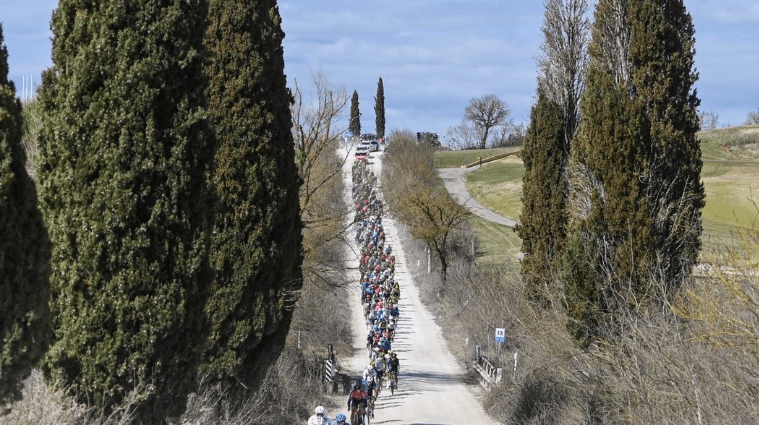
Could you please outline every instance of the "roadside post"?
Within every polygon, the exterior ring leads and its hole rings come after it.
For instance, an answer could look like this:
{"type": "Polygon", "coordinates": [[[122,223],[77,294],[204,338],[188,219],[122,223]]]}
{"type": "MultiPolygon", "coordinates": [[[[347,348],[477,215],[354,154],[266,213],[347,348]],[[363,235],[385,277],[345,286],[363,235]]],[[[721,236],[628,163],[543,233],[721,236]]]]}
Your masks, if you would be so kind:
{"type": "Polygon", "coordinates": [[[327,384],[330,393],[335,393],[335,385],[333,385],[333,381],[336,367],[332,344],[327,345],[328,353],[328,358],[325,363],[325,381],[327,384]]]}

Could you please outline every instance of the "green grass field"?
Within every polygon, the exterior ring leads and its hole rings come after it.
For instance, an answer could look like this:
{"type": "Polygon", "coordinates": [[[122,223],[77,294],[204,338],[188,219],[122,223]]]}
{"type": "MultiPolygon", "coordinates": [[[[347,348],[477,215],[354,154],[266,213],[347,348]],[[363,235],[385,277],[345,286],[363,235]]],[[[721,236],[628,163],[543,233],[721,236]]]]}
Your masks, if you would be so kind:
{"type": "Polygon", "coordinates": [[[719,250],[725,246],[733,246],[736,233],[755,226],[759,217],[759,152],[759,126],[744,126],[713,130],[699,133],[704,163],[701,176],[706,190],[706,204],[702,212],[704,230],[703,241],[705,250],[719,250]]]}
{"type": "Polygon", "coordinates": [[[467,187],[473,198],[486,207],[506,217],[518,220],[521,213],[522,178],[524,174],[524,166],[519,158],[511,157],[485,164],[468,173],[465,178],[467,187]]]}
{"type": "MultiPolygon", "coordinates": [[[[706,204],[702,212],[704,251],[719,250],[728,245],[733,246],[735,232],[748,229],[759,220],[759,126],[743,126],[701,132],[697,135],[701,143],[703,164],[702,177],[706,194],[706,204]]],[[[466,175],[467,187],[474,198],[483,205],[504,216],[518,220],[521,213],[521,197],[524,168],[519,158],[510,157],[481,165],[466,175]]],[[[472,223],[483,247],[478,260],[482,265],[499,265],[508,264],[507,259],[515,260],[521,244],[516,234],[510,229],[489,223],[476,217],[472,223]]],[[[457,167],[474,162],[480,157],[484,158],[503,153],[512,152],[520,148],[503,148],[499,149],[439,152],[435,154],[434,163],[437,168],[457,167]]]]}
{"type": "Polygon", "coordinates": [[[482,159],[501,154],[509,153],[517,151],[521,149],[521,147],[507,147],[505,148],[500,148],[480,150],[443,151],[435,153],[433,159],[433,164],[435,168],[450,168],[459,167],[473,163],[479,159],[482,158],[482,159]]]}
{"type": "Polygon", "coordinates": [[[476,216],[472,216],[470,222],[478,236],[479,246],[477,252],[477,261],[479,266],[485,268],[498,268],[519,273],[519,262],[517,256],[521,248],[521,240],[517,235],[512,228],[490,222],[476,216]]]}

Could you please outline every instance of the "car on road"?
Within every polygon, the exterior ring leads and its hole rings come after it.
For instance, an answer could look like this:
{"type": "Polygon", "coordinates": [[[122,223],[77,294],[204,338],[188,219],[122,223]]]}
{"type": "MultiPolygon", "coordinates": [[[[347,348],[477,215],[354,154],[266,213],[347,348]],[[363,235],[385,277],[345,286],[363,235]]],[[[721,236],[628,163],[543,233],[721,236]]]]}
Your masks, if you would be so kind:
{"type": "Polygon", "coordinates": [[[371,140],[370,142],[369,140],[370,150],[372,152],[380,151],[379,150],[380,146],[379,147],[379,142],[376,140],[371,140]]]}
{"type": "Polygon", "coordinates": [[[371,144],[368,142],[360,142],[356,147],[355,152],[356,154],[363,153],[367,153],[374,151],[372,148],[371,144]]]}
{"type": "Polygon", "coordinates": [[[358,144],[355,149],[354,156],[358,159],[367,159],[368,156],[370,152],[370,145],[369,143],[361,142],[363,143],[358,144]]]}

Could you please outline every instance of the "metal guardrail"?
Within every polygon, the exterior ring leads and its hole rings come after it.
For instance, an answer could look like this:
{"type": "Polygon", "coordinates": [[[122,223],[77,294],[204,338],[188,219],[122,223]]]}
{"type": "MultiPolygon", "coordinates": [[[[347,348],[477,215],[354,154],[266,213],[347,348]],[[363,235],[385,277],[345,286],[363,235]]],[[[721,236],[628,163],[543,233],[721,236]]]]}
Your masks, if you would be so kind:
{"type": "Polygon", "coordinates": [[[482,385],[487,388],[491,386],[495,386],[501,383],[503,379],[502,372],[502,368],[495,367],[485,356],[482,355],[478,345],[476,353],[476,358],[473,362],[473,366],[480,376],[482,385]]]}
{"type": "Polygon", "coordinates": [[[464,165],[460,168],[469,168],[489,162],[511,156],[518,156],[521,154],[521,150],[518,151],[502,154],[495,155],[490,157],[483,158],[481,157],[476,161],[469,164],[464,165]]]}

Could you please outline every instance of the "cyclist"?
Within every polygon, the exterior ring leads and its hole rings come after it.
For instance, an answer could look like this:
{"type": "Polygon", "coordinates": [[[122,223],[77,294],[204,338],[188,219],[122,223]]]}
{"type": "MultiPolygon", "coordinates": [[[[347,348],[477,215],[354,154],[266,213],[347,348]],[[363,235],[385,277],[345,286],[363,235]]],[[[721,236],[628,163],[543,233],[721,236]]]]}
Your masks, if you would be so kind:
{"type": "Polygon", "coordinates": [[[377,378],[377,372],[371,363],[364,369],[363,374],[363,381],[368,381],[370,377],[373,380],[377,378]]]}
{"type": "Polygon", "coordinates": [[[346,423],[347,418],[346,417],[343,413],[339,413],[335,416],[335,420],[332,423],[332,425],[351,425],[348,423],[346,423]]]}
{"type": "Polygon", "coordinates": [[[388,361],[388,370],[390,374],[390,379],[388,379],[388,388],[390,385],[390,381],[392,380],[394,384],[398,385],[397,384],[399,369],[399,361],[395,352],[389,352],[390,358],[388,361]]]}
{"type": "Polygon", "coordinates": [[[384,359],[384,355],[380,354],[375,360],[374,365],[374,370],[376,370],[376,373],[378,384],[382,385],[381,384],[383,376],[386,370],[386,365],[384,359]]]}
{"type": "Polygon", "coordinates": [[[377,382],[373,379],[370,378],[367,382],[366,385],[367,400],[370,414],[370,416],[373,420],[374,416],[374,407],[376,399],[378,395],[376,389],[377,382]]]}
{"type": "Polygon", "coordinates": [[[385,337],[381,337],[380,346],[381,350],[386,352],[391,350],[391,341],[388,339],[383,338],[385,337]]]}
{"type": "Polygon", "coordinates": [[[362,388],[360,383],[356,382],[348,398],[348,408],[351,413],[351,424],[357,424],[362,423],[363,416],[367,405],[367,393],[362,388]]]}
{"type": "Polygon", "coordinates": [[[326,415],[326,409],[322,406],[316,406],[314,415],[310,417],[308,421],[308,425],[326,425],[330,424],[330,420],[326,415]]]}

